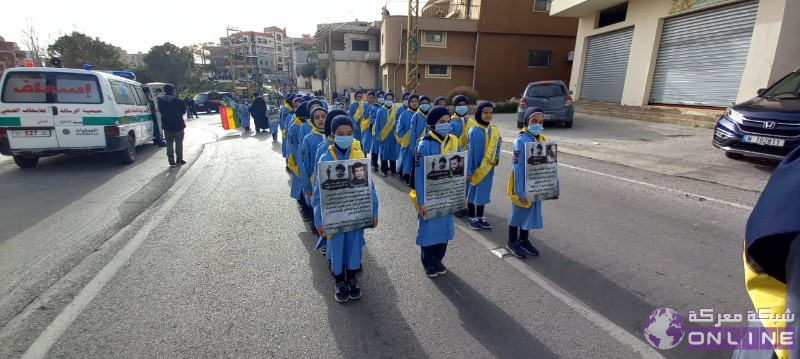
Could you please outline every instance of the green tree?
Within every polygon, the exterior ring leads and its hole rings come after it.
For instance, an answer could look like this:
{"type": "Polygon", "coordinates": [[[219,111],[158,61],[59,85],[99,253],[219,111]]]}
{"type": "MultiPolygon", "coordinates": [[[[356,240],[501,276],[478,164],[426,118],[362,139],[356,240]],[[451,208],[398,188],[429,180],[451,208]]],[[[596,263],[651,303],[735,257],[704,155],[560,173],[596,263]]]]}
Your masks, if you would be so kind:
{"type": "Polygon", "coordinates": [[[312,63],[305,63],[307,64],[303,64],[300,68],[299,74],[304,77],[309,78],[313,76],[314,76],[317,66],[316,64],[312,63]]]}
{"type": "Polygon", "coordinates": [[[126,67],[120,58],[116,48],[112,45],[104,42],[97,38],[92,38],[79,32],[73,32],[68,35],[63,35],[56,40],[53,44],[48,46],[48,53],[61,59],[64,67],[73,68],[81,68],[86,64],[91,64],[94,69],[103,70],[120,70],[126,67]]]}
{"type": "Polygon", "coordinates": [[[165,82],[173,84],[178,88],[183,85],[191,81],[193,75],[196,69],[192,48],[188,47],[180,48],[168,42],[161,45],[152,47],[149,52],[145,55],[143,60],[146,66],[146,71],[150,80],[158,82],[165,82]]]}

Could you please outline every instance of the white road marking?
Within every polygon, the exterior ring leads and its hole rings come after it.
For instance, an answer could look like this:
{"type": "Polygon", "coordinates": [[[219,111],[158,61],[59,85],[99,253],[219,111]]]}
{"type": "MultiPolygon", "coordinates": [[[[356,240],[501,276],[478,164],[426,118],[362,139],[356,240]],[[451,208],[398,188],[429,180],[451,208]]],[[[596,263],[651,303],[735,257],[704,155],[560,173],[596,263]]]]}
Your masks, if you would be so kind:
{"type": "MultiPolygon", "coordinates": [[[[503,259],[510,265],[546,291],[613,338],[633,351],[645,358],[665,358],[651,346],[630,333],[570,294],[568,292],[535,271],[517,258],[512,256],[508,256],[503,259]]],[[[489,250],[493,249],[497,246],[479,233],[460,224],[454,225],[489,250]]]]}
{"type": "MultiPolygon", "coordinates": [[[[157,220],[148,220],[136,234],[81,291],[62,311],[37,338],[26,351],[22,358],[25,359],[44,358],[51,348],[88,305],[114,276],[121,267],[125,265],[132,255],[161,221],[157,220]]],[[[206,156],[200,156],[184,176],[179,186],[167,192],[168,199],[158,208],[151,218],[166,218],[167,215],[197,179],[208,161],[216,150],[216,146],[210,146],[204,149],[210,153],[206,156]]],[[[114,235],[119,236],[127,232],[136,219],[114,235]]],[[[142,218],[140,217],[149,211],[144,211],[137,219],[142,218]]]]}
{"type": "MultiPolygon", "coordinates": [[[[602,176],[626,182],[661,190],[688,197],[698,199],[698,198],[732,207],[749,211],[753,211],[753,207],[710,197],[700,195],[693,193],[669,188],[645,182],[622,177],[617,176],[601,172],[570,165],[559,163],[559,167],[564,167],[577,170],[602,176]]],[[[512,151],[502,150],[502,152],[513,155],[512,151]]]]}

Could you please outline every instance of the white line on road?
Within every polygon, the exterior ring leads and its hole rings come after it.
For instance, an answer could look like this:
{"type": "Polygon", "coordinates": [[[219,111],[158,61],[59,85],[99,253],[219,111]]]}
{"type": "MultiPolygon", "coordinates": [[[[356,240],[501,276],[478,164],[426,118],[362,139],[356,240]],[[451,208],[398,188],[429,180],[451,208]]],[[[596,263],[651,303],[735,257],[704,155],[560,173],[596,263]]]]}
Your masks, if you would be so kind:
{"type": "MultiPolygon", "coordinates": [[[[508,256],[504,260],[532,281],[565,304],[587,320],[619,342],[625,345],[638,354],[645,358],[665,358],[652,347],[637,338],[575,297],[528,266],[522,261],[514,257],[508,256]]],[[[482,235],[460,224],[454,225],[489,250],[496,248],[497,246],[482,235]]]]}
{"type": "MultiPolygon", "coordinates": [[[[161,221],[157,220],[148,220],[136,234],[81,291],[62,311],[37,338],[26,351],[22,358],[25,359],[44,358],[50,349],[87,306],[100,292],[126,262],[161,221]]],[[[210,146],[205,150],[210,152],[207,156],[201,156],[191,167],[178,187],[168,192],[169,198],[156,211],[151,218],[159,219],[165,217],[197,179],[208,161],[216,149],[216,146],[210,146]]],[[[132,225],[148,211],[146,211],[113,236],[118,236],[128,231],[132,225]]]]}
{"type": "MultiPolygon", "coordinates": [[[[564,167],[581,171],[619,180],[648,187],[666,191],[691,198],[701,198],[708,201],[717,203],[749,211],[752,211],[753,207],[741,204],[725,201],[723,200],[674,189],[669,188],[645,182],[622,177],[579,167],[558,163],[559,167],[564,167]]],[[[512,151],[502,150],[501,151],[510,155],[513,155],[512,151]]]]}

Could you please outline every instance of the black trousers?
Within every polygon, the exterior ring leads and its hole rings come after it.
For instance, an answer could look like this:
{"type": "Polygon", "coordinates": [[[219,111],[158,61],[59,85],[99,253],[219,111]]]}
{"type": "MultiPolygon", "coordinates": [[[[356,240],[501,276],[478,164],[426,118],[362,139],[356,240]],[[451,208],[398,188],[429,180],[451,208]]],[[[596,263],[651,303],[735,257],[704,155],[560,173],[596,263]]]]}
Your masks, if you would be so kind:
{"type": "Polygon", "coordinates": [[[421,260],[422,264],[426,267],[430,267],[437,263],[441,263],[446,253],[448,243],[442,243],[429,246],[421,246],[421,260]]]}
{"type": "Polygon", "coordinates": [[[372,168],[376,169],[373,171],[377,171],[379,163],[378,165],[378,162],[379,154],[377,153],[371,153],[371,162],[372,168]]]}
{"type": "Polygon", "coordinates": [[[397,161],[393,160],[381,160],[381,170],[383,173],[387,173],[391,170],[392,174],[397,174],[396,165],[397,161]]]}
{"type": "Polygon", "coordinates": [[[521,240],[528,240],[529,235],[529,231],[528,230],[524,230],[519,227],[513,226],[509,226],[509,243],[514,242],[521,240]]]}

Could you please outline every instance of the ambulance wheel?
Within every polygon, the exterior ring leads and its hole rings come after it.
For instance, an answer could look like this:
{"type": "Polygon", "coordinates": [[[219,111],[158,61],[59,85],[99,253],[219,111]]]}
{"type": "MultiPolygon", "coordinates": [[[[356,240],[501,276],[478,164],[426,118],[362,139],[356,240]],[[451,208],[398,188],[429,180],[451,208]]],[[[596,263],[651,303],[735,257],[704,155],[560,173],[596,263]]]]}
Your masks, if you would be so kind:
{"type": "Polygon", "coordinates": [[[573,121],[566,121],[568,122],[564,122],[564,127],[567,128],[572,128],[573,126],[573,121]]]}
{"type": "Polygon", "coordinates": [[[38,164],[39,158],[38,156],[31,157],[27,156],[18,155],[14,155],[13,158],[15,163],[21,168],[30,168],[34,167],[38,164]]]}
{"type": "Polygon", "coordinates": [[[129,134],[126,149],[119,152],[119,159],[122,164],[131,164],[135,162],[136,149],[135,146],[135,140],[133,136],[129,134]]]}

